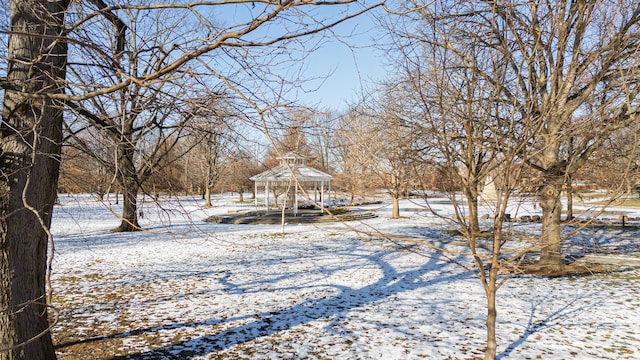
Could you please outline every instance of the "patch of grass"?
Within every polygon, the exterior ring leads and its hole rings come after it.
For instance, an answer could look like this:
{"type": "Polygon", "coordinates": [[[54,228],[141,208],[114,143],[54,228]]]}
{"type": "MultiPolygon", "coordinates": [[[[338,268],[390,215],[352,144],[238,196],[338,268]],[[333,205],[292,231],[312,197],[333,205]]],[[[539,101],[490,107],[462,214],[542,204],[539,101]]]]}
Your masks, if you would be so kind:
{"type": "Polygon", "coordinates": [[[342,208],[336,208],[334,209],[330,209],[329,212],[333,215],[341,215],[345,214],[349,212],[350,211],[342,208]]]}
{"type": "MultiPolygon", "coordinates": [[[[640,198],[620,198],[622,199],[617,199],[612,202],[611,205],[619,206],[624,207],[636,207],[640,206],[640,198]]],[[[597,204],[602,204],[600,205],[608,204],[608,199],[604,199],[602,200],[594,203],[597,204]]]]}

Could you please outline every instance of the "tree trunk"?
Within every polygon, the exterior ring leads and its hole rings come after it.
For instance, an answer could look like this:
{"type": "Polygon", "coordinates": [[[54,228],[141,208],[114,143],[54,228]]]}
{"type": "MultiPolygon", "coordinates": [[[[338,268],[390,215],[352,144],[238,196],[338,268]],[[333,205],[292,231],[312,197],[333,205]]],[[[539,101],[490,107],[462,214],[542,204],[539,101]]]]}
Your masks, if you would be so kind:
{"type": "Polygon", "coordinates": [[[540,195],[540,204],[542,211],[542,230],[541,237],[542,247],[538,265],[542,266],[551,271],[558,270],[563,267],[563,261],[561,251],[561,219],[562,205],[560,200],[560,196],[563,182],[561,178],[555,176],[547,178],[546,184],[541,188],[540,195]]]}
{"type": "Polygon", "coordinates": [[[205,186],[204,187],[204,193],[203,197],[205,201],[204,207],[208,208],[212,207],[211,198],[211,187],[212,171],[210,159],[210,153],[208,153],[207,156],[207,160],[208,160],[205,173],[204,182],[205,186]]]}
{"type": "Polygon", "coordinates": [[[393,194],[393,200],[392,213],[391,218],[395,219],[400,218],[399,200],[399,196],[397,194],[393,194]]]}
{"type": "Polygon", "coordinates": [[[573,219],[574,218],[573,213],[573,191],[572,178],[573,177],[569,176],[567,182],[566,189],[567,201],[567,205],[566,220],[569,221],[573,219]]]}
{"type": "MultiPolygon", "coordinates": [[[[66,66],[67,48],[64,36],[64,16],[69,1],[33,0],[10,1],[11,32],[9,36],[7,81],[19,92],[8,88],[5,92],[0,139],[3,160],[1,164],[5,189],[9,184],[8,214],[5,218],[3,245],[8,246],[8,264],[13,276],[11,283],[11,299],[15,313],[15,339],[17,343],[17,357],[24,359],[56,359],[49,328],[46,286],[48,238],[47,229],[50,225],[58,178],[63,115],[61,107],[45,97],[33,98],[25,94],[51,94],[63,92],[66,66]]],[[[12,328],[2,327],[0,331],[2,339],[13,339],[12,328]]],[[[7,282],[3,281],[2,286],[8,286],[7,282]]]]}
{"type": "Polygon", "coordinates": [[[241,204],[244,203],[244,198],[243,189],[240,189],[239,192],[239,201],[241,204]]]}
{"type": "Polygon", "coordinates": [[[487,301],[486,338],[486,347],[484,359],[487,360],[494,360],[496,357],[497,344],[496,333],[497,311],[496,306],[496,294],[497,290],[496,287],[497,267],[496,267],[496,271],[493,267],[490,271],[490,278],[486,290],[487,301]],[[496,272],[495,275],[491,272],[496,272]]]}
{"type": "Polygon", "coordinates": [[[476,234],[480,233],[480,229],[478,215],[478,200],[479,194],[478,190],[477,184],[465,187],[464,191],[465,195],[468,205],[469,227],[470,231],[472,231],[476,234]]]}
{"type": "Polygon", "coordinates": [[[114,232],[128,232],[141,230],[138,221],[137,196],[139,188],[137,173],[133,160],[134,148],[130,140],[125,140],[120,142],[118,148],[119,152],[118,165],[118,182],[123,194],[123,212],[120,226],[112,230],[114,232]]]}
{"type": "Polygon", "coordinates": [[[211,190],[209,186],[205,186],[205,191],[204,195],[205,201],[204,207],[207,208],[208,208],[212,207],[211,196],[211,190]]]}
{"type": "MultiPolygon", "coordinates": [[[[7,232],[7,226],[6,221],[0,220],[0,309],[12,309],[13,305],[11,299],[12,278],[9,263],[9,258],[7,232]]],[[[16,343],[15,320],[15,316],[14,311],[0,311],[0,349],[0,360],[10,360],[16,358],[16,353],[14,347],[16,343]],[[1,350],[7,349],[6,352],[1,350]]],[[[9,193],[9,188],[3,177],[0,177],[0,219],[4,219],[8,211],[9,193]]]]}

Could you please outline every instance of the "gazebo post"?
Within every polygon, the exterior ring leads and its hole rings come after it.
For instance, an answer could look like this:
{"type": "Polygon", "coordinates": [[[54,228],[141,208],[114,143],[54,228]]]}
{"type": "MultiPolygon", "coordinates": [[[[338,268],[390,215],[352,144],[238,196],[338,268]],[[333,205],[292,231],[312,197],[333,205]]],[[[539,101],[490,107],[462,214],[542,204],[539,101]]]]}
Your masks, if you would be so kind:
{"type": "Polygon", "coordinates": [[[298,188],[296,183],[294,186],[296,186],[295,187],[293,199],[294,205],[293,203],[294,212],[294,216],[297,216],[298,212],[298,188]]]}
{"type": "Polygon", "coordinates": [[[321,211],[324,212],[324,181],[321,181],[321,198],[320,202],[321,206],[321,211]]]}
{"type": "Polygon", "coordinates": [[[267,180],[265,187],[265,203],[266,209],[265,213],[268,213],[269,211],[269,181],[267,180]]]}
{"type": "Polygon", "coordinates": [[[317,203],[318,203],[317,194],[318,194],[317,187],[317,182],[314,182],[314,202],[317,203]]]}
{"type": "Polygon", "coordinates": [[[258,191],[258,181],[254,182],[254,192],[255,196],[254,197],[254,202],[256,214],[258,211],[258,195],[257,197],[258,191]]]}

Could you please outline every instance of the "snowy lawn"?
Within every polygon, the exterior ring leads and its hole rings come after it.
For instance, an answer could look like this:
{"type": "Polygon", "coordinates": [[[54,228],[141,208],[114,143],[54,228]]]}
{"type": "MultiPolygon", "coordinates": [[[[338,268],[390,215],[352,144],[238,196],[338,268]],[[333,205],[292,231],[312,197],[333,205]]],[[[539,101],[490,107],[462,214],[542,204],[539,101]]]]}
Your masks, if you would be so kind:
{"type": "MultiPolygon", "coordinates": [[[[485,297],[478,278],[449,259],[422,246],[404,248],[377,238],[361,238],[341,224],[289,225],[282,236],[278,225],[219,225],[200,221],[212,214],[223,214],[237,206],[231,198],[219,197],[214,208],[202,210],[197,199],[164,200],[162,211],[144,203],[142,225],[150,231],[124,234],[108,232],[119,223],[106,207],[87,196],[62,196],[54,214],[55,257],[52,280],[57,319],[53,332],[59,359],[481,359],[485,340],[485,297]]],[[[640,270],[633,269],[584,277],[545,278],[528,276],[511,278],[498,294],[498,354],[503,359],[640,359],[640,270]]],[[[391,220],[382,215],[375,219],[348,224],[364,229],[370,227],[392,234],[422,238],[453,252],[464,251],[440,230],[447,226],[438,218],[422,213],[409,213],[406,219],[391,220]]],[[[589,230],[574,239],[575,249],[603,250],[610,255],[623,250],[626,257],[638,257],[638,232],[589,230]]],[[[466,255],[449,255],[462,264],[471,264],[466,255]]],[[[536,224],[523,226],[523,231],[535,231],[536,224]]],[[[448,211],[444,200],[438,210],[448,211]]]]}

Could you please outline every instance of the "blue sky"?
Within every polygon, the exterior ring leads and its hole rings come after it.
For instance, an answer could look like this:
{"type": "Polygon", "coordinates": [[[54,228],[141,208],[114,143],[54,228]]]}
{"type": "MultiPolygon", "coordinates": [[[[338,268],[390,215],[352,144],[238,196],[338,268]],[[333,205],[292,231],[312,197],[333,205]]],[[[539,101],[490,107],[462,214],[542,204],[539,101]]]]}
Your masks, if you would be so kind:
{"type": "MultiPolygon", "coordinates": [[[[380,36],[380,31],[375,25],[370,12],[339,24],[325,33],[326,37],[319,39],[317,35],[305,38],[303,47],[313,46],[318,42],[322,43],[317,50],[307,56],[304,63],[296,63],[304,69],[302,75],[292,68],[285,68],[283,76],[293,82],[299,79],[290,76],[299,76],[305,79],[322,77],[324,81],[317,80],[305,83],[303,87],[307,90],[318,89],[313,92],[302,92],[291,94],[289,99],[308,106],[317,106],[324,110],[345,110],[349,104],[358,100],[363,89],[369,87],[374,80],[379,80],[385,76],[382,53],[374,47],[374,39],[380,36]]],[[[353,14],[372,4],[377,0],[363,0],[352,4],[335,6],[315,6],[301,9],[308,15],[325,24],[341,19],[345,14],[353,14]]],[[[223,18],[230,24],[248,22],[263,11],[262,5],[239,4],[232,6],[219,8],[217,14],[223,18]]],[[[282,30],[277,21],[254,32],[250,37],[255,36],[259,38],[266,32],[272,31],[276,34],[282,30]]],[[[317,25],[307,17],[304,21],[312,28],[317,25]]],[[[377,8],[372,11],[381,14],[382,8],[377,8]]],[[[300,45],[293,43],[294,47],[300,45]]]]}
{"type": "Polygon", "coordinates": [[[386,75],[384,64],[384,58],[382,52],[374,47],[374,38],[379,36],[379,31],[367,14],[339,26],[334,30],[341,40],[335,39],[328,39],[326,43],[309,57],[309,69],[313,69],[318,74],[330,74],[315,93],[303,94],[299,100],[306,104],[312,104],[319,103],[321,108],[326,108],[332,110],[345,110],[348,104],[358,100],[363,89],[370,88],[374,81],[384,79],[386,75]]]}

